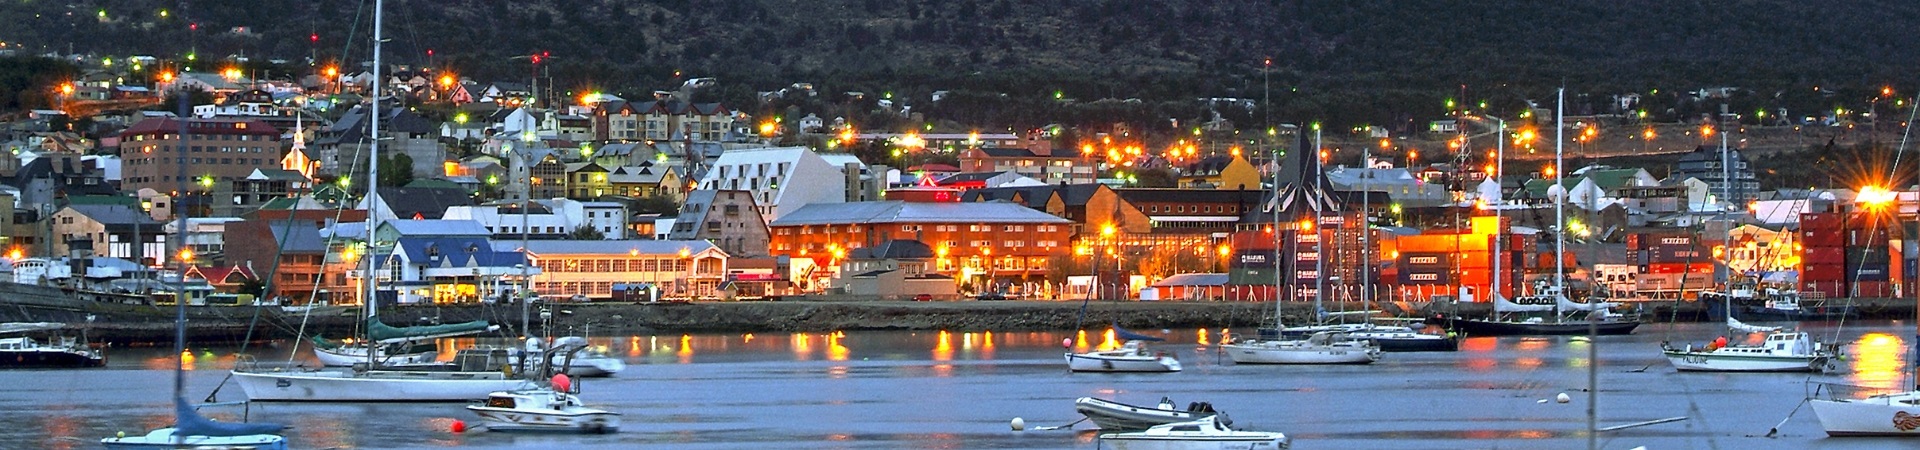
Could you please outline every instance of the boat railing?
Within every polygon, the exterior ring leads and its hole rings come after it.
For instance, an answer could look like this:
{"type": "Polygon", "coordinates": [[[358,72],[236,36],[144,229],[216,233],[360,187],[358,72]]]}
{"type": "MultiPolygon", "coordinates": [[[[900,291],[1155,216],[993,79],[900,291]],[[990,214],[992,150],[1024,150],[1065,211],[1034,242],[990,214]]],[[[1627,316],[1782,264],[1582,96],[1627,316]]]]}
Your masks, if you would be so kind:
{"type": "Polygon", "coordinates": [[[304,366],[286,361],[260,362],[255,356],[249,354],[237,354],[233,369],[234,371],[243,372],[281,372],[304,368],[304,366]]]}
{"type": "Polygon", "coordinates": [[[1895,387],[1879,387],[1823,382],[1808,382],[1808,398],[1833,401],[1848,400],[1854,400],[1905,392],[1906,390],[1895,387]]]}

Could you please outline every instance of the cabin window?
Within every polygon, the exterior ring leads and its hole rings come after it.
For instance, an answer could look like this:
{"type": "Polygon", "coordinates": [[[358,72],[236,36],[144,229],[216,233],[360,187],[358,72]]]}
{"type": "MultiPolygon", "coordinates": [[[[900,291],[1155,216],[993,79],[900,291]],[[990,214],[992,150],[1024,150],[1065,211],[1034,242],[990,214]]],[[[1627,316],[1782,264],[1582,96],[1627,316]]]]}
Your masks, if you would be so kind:
{"type": "Polygon", "coordinates": [[[509,397],[490,397],[487,403],[487,407],[504,408],[515,408],[515,403],[513,399],[509,397]]]}

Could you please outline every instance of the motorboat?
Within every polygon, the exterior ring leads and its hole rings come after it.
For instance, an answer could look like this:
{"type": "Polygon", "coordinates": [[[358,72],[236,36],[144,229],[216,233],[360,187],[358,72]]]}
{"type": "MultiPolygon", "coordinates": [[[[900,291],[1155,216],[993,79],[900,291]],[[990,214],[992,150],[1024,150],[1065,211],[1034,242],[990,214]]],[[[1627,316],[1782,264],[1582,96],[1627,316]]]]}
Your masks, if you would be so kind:
{"type": "Polygon", "coordinates": [[[1763,295],[1739,295],[1753,290],[1731,289],[1725,292],[1712,290],[1701,291],[1698,298],[1708,306],[1710,316],[1727,316],[1730,310],[1733,315],[1757,321],[1799,321],[1834,320],[1858,316],[1852,305],[1832,305],[1820,300],[1807,300],[1797,290],[1768,287],[1760,290],[1763,295]],[[1713,302],[1714,299],[1723,299],[1723,302],[1713,302]]]}
{"type": "Polygon", "coordinates": [[[485,401],[467,406],[468,410],[478,415],[489,431],[569,432],[576,433],[610,433],[618,431],[620,424],[620,413],[585,406],[578,396],[565,390],[563,385],[531,389],[494,392],[488,395],[485,401]]]}
{"type": "Polygon", "coordinates": [[[285,450],[289,448],[286,439],[277,433],[286,427],[282,425],[266,423],[227,423],[213,421],[202,416],[182,398],[175,396],[176,426],[156,429],[144,435],[134,436],[119,435],[100,440],[106,448],[152,449],[238,449],[285,450]]]}
{"type": "Polygon", "coordinates": [[[1369,364],[1378,360],[1382,351],[1379,345],[1367,340],[1355,339],[1343,332],[1321,331],[1304,339],[1260,340],[1249,340],[1221,345],[1236,364],[1369,364]]]}
{"type": "Polygon", "coordinates": [[[1723,338],[1702,348],[1695,348],[1691,345],[1678,348],[1663,344],[1663,353],[1676,369],[1683,371],[1757,372],[1804,372],[1825,370],[1829,362],[1838,356],[1832,348],[1815,341],[1805,332],[1791,332],[1779,331],[1768,334],[1763,342],[1757,345],[1736,344],[1727,346],[1723,338]]]}
{"type": "Polygon", "coordinates": [[[1178,372],[1182,370],[1180,362],[1169,353],[1148,349],[1142,340],[1128,340],[1120,348],[1109,350],[1098,350],[1082,353],[1066,353],[1065,358],[1072,372],[1178,372]]]}
{"type": "Polygon", "coordinates": [[[394,370],[380,366],[359,366],[349,369],[299,370],[256,370],[246,367],[237,367],[233,372],[233,379],[252,401],[345,402],[463,402],[487,397],[491,392],[529,389],[535,386],[532,382],[516,377],[512,365],[508,364],[507,349],[468,349],[456,354],[450,370],[394,370]]]}
{"type": "Polygon", "coordinates": [[[1291,440],[1284,433],[1233,430],[1219,420],[1219,416],[1209,416],[1192,421],[1156,425],[1143,431],[1099,434],[1100,446],[1121,450],[1279,450],[1291,448],[1291,440]]]}
{"type": "Polygon", "coordinates": [[[1075,400],[1075,409],[1105,431],[1127,431],[1144,430],[1157,425],[1196,420],[1203,417],[1220,415],[1219,423],[1231,426],[1231,420],[1222,413],[1215,410],[1210,403],[1201,402],[1191,403],[1184,409],[1178,409],[1170,399],[1163,397],[1160,403],[1153,407],[1131,405],[1092,397],[1083,397],[1075,400]]]}
{"type": "Polygon", "coordinates": [[[106,357],[98,350],[90,347],[83,338],[61,335],[48,335],[45,342],[32,338],[31,334],[63,329],[67,324],[50,322],[35,322],[31,323],[0,323],[0,336],[17,335],[0,339],[0,369],[21,368],[73,368],[104,367],[106,357]]]}

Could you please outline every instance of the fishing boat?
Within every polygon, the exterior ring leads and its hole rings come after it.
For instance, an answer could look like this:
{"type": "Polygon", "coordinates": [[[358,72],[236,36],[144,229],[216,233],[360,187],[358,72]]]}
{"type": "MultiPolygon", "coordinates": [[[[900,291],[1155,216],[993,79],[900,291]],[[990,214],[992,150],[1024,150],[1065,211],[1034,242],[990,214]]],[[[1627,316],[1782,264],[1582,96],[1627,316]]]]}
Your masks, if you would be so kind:
{"type": "Polygon", "coordinates": [[[1250,340],[1226,344],[1221,347],[1236,364],[1369,364],[1378,360],[1382,352],[1380,346],[1368,340],[1356,339],[1344,332],[1322,331],[1303,339],[1261,340],[1250,340]]]}
{"type": "MultiPolygon", "coordinates": [[[[264,369],[244,364],[235,366],[231,378],[254,401],[371,402],[399,402],[468,401],[485,397],[493,392],[532,388],[534,383],[514,376],[506,349],[469,349],[456,354],[451,370],[397,370],[382,365],[369,351],[365,365],[351,368],[310,371],[280,368],[264,369]]],[[[381,329],[377,316],[378,277],[365,277],[363,296],[372,344],[387,344],[463,330],[472,323],[398,329],[381,329]],[[396,334],[388,339],[379,339],[384,332],[396,334]]],[[[366,225],[368,244],[362,274],[377,274],[389,269],[382,265],[397,260],[383,253],[391,252],[372,239],[380,221],[377,177],[369,177],[374,183],[369,182],[366,225]]],[[[383,10],[377,0],[374,10],[372,79],[380,81],[383,10]]],[[[380,135],[381,83],[373,83],[367,103],[370,135],[380,135]]],[[[379,173],[381,139],[371,139],[369,143],[367,173],[379,173]]]]}
{"type": "Polygon", "coordinates": [[[1105,431],[1125,431],[1144,430],[1154,426],[1171,423],[1191,421],[1210,416],[1220,416],[1218,421],[1224,425],[1231,425],[1231,419],[1213,408],[1210,403],[1202,402],[1190,403],[1186,409],[1180,409],[1168,398],[1163,397],[1158,405],[1153,407],[1131,405],[1092,397],[1083,397],[1075,400],[1075,409],[1105,431]]]}
{"type": "MultiPolygon", "coordinates": [[[[175,419],[173,426],[156,429],[144,435],[128,436],[123,432],[101,440],[101,444],[108,448],[156,448],[160,449],[203,448],[239,448],[284,450],[288,448],[287,440],[278,434],[287,427],[274,423],[226,423],[213,421],[201,415],[184,397],[187,358],[186,339],[187,302],[184,277],[179,277],[173,300],[175,312],[174,331],[172,401],[175,419]]],[[[187,217],[183,214],[178,216],[176,242],[185,242],[187,217]]],[[[187,121],[181,120],[179,137],[187,136],[187,121]]],[[[180,262],[180,273],[186,273],[187,263],[183,257],[180,262]]],[[[188,103],[180,101],[183,118],[188,103]]],[[[179,177],[184,189],[185,177],[179,177]]]]}
{"type": "Polygon", "coordinates": [[[1663,353],[1675,368],[1681,371],[1755,372],[1797,372],[1822,371],[1837,356],[1831,348],[1815,341],[1805,332],[1782,332],[1769,333],[1763,342],[1757,345],[1738,344],[1726,345],[1724,339],[1697,349],[1692,346],[1678,347],[1663,344],[1663,353]]]}
{"type": "Polygon", "coordinates": [[[1231,429],[1216,416],[1210,416],[1191,421],[1157,425],[1139,432],[1104,433],[1099,435],[1100,445],[1118,450],[1277,450],[1291,448],[1291,439],[1281,432],[1240,431],[1231,429]]]}
{"type": "Polygon", "coordinates": [[[85,339],[56,334],[46,335],[46,342],[34,339],[32,335],[66,328],[66,324],[51,322],[17,322],[0,324],[0,336],[12,336],[0,338],[0,369],[29,368],[74,368],[103,367],[106,359],[100,351],[89,346],[85,339]]]}
{"type": "Polygon", "coordinates": [[[537,373],[549,376],[547,385],[531,389],[494,392],[489,394],[484,401],[467,406],[468,410],[478,415],[488,431],[566,432],[575,433],[615,433],[620,425],[620,413],[585,406],[578,396],[579,386],[564,374],[575,353],[586,347],[586,340],[575,337],[568,337],[556,342],[552,349],[538,352],[536,358],[560,363],[548,363],[537,369],[537,373]]]}
{"type": "MultiPolygon", "coordinates": [[[[1165,352],[1150,350],[1145,344],[1149,339],[1134,339],[1127,341],[1117,349],[1107,350],[1098,350],[1082,353],[1069,352],[1064,355],[1071,371],[1076,372],[1178,372],[1182,370],[1181,363],[1172,355],[1165,352]]],[[[1157,337],[1151,341],[1159,341],[1157,337]]]]}
{"type": "Polygon", "coordinates": [[[1852,305],[1830,305],[1822,301],[1808,301],[1796,290],[1770,287],[1758,290],[1762,294],[1755,296],[1728,295],[1742,292],[1738,289],[1701,291],[1698,296],[1709,308],[1709,316],[1727,317],[1729,310],[1734,315],[1756,321],[1818,321],[1858,317],[1852,305]],[[1723,297],[1727,301],[1712,302],[1723,297]]]}
{"type": "MultiPolygon", "coordinates": [[[[1692,345],[1678,347],[1662,342],[1663,354],[1678,371],[1759,372],[1792,372],[1823,371],[1839,356],[1836,348],[1816,341],[1806,332],[1784,331],[1778,327],[1761,327],[1748,325],[1729,315],[1725,320],[1730,333],[1768,333],[1760,344],[1727,344],[1727,338],[1722,337],[1702,348],[1695,349],[1692,345]]],[[[1721,297],[1722,303],[1731,306],[1731,298],[1721,297]]]]}

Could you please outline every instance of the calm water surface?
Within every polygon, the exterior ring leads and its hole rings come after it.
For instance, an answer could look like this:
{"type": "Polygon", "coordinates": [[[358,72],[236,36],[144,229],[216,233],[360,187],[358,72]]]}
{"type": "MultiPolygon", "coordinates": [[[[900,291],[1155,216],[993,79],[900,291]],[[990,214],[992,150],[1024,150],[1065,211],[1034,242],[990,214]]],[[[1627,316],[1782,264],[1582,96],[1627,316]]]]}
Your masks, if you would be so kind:
{"type": "MultiPolygon", "coordinates": [[[[1235,366],[1212,348],[1219,330],[1150,330],[1169,338],[1160,348],[1177,352],[1187,371],[1173,374],[1068,374],[1061,357],[1063,333],[852,332],[828,334],[753,334],[637,336],[594,339],[631,365],[614,378],[583,380],[587,402],[624,413],[622,433],[600,436],[540,435],[448,431],[453,420],[474,421],[460,404],[255,404],[252,418],[294,424],[288,436],[296,448],[828,448],[992,448],[1025,449],[1097,448],[1090,422],[1073,430],[1009,432],[1008,420],[1022,416],[1030,426],[1066,424],[1078,418],[1070,402],[1080,396],[1097,396],[1132,403],[1208,401],[1232,416],[1239,428],[1287,432],[1299,448],[1584,448],[1588,343],[1582,338],[1472,338],[1456,353],[1391,353],[1372,366],[1235,366]],[[1574,398],[1570,404],[1539,403],[1564,391],[1574,398]]],[[[1601,434],[1602,448],[1721,449],[1784,448],[1900,448],[1920,441],[1824,438],[1809,408],[1802,407],[1772,439],[1764,436],[1803,400],[1809,380],[1887,387],[1902,385],[1913,328],[1909,322],[1849,323],[1840,334],[1852,357],[1836,374],[1677,374],[1657,351],[1661,340],[1704,343],[1724,330],[1710,324],[1648,324],[1632,335],[1599,338],[1600,427],[1685,415],[1689,420],[1601,434]]],[[[96,448],[98,439],[122,430],[134,435],[171,423],[169,350],[153,348],[114,348],[107,370],[0,371],[0,448],[96,448]]],[[[188,378],[190,399],[202,399],[222,383],[237,348],[196,348],[188,378]]],[[[1808,323],[1804,329],[1831,339],[1835,325],[1808,323]]],[[[288,359],[291,349],[267,347],[263,359],[288,359]]],[[[211,408],[208,415],[233,419],[239,408],[211,408]]],[[[245,397],[231,384],[218,394],[221,401],[245,397]]],[[[311,362],[310,354],[298,352],[293,359],[311,362]]]]}

